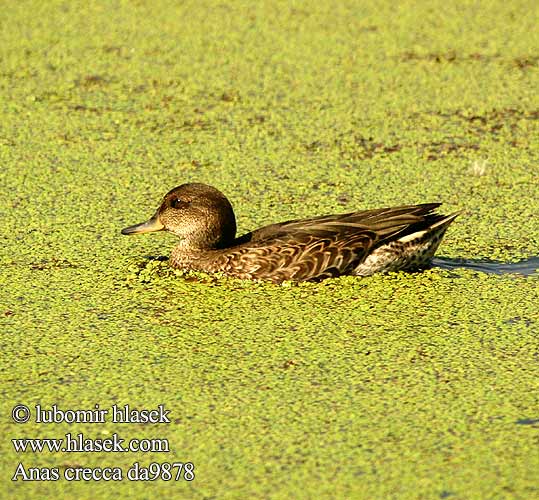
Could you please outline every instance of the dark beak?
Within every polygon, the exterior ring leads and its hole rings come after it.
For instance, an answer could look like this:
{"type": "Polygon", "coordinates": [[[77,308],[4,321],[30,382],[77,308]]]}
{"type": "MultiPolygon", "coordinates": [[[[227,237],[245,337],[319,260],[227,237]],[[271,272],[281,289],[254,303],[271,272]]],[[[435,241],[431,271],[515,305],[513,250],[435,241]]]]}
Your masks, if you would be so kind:
{"type": "Polygon", "coordinates": [[[145,222],[138,224],[122,229],[121,233],[125,235],[139,234],[164,230],[164,225],[160,221],[159,216],[157,211],[156,214],[152,218],[145,222]]]}

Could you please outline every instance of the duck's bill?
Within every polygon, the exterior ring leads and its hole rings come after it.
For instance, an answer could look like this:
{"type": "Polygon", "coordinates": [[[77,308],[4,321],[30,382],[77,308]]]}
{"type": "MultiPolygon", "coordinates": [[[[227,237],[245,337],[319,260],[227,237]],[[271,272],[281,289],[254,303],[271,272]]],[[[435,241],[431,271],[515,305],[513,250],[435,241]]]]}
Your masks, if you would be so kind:
{"type": "Polygon", "coordinates": [[[155,214],[152,218],[145,222],[138,224],[122,229],[121,233],[125,235],[139,234],[164,230],[164,225],[161,223],[157,214],[155,214]]]}

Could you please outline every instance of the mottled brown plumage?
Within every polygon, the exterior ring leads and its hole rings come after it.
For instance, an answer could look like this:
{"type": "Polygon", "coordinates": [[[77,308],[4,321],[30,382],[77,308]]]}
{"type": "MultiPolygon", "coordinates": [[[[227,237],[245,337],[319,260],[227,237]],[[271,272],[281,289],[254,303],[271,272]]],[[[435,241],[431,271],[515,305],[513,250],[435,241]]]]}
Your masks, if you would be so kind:
{"type": "Polygon", "coordinates": [[[434,213],[439,203],[402,206],[295,220],[270,225],[236,238],[236,224],[233,209],[226,197],[216,189],[204,184],[192,183],[179,186],[166,194],[158,210],[149,221],[122,230],[122,235],[167,230],[180,237],[180,243],[172,250],[171,261],[172,267],[210,272],[220,272],[243,279],[261,279],[279,282],[286,280],[315,280],[347,274],[365,276],[378,272],[421,269],[428,266],[448,226],[459,213],[447,216],[434,213]]]}

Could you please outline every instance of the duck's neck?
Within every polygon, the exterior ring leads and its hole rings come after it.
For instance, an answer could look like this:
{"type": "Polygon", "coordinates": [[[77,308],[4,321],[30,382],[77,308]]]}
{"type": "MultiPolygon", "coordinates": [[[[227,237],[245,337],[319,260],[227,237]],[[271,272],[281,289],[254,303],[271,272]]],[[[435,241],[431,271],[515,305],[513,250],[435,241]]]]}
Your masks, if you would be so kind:
{"type": "Polygon", "coordinates": [[[218,249],[206,248],[199,248],[192,245],[188,241],[184,240],[177,244],[172,251],[170,259],[172,267],[182,269],[205,270],[203,269],[209,270],[211,263],[216,256],[222,252],[218,249]]]}

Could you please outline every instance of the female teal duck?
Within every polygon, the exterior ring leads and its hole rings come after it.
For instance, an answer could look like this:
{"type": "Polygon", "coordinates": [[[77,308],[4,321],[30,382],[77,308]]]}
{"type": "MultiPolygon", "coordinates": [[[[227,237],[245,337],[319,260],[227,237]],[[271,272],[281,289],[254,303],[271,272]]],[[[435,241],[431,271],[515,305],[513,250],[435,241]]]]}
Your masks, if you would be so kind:
{"type": "Polygon", "coordinates": [[[263,279],[278,283],[284,280],[317,280],[342,275],[366,276],[378,272],[421,269],[428,266],[448,226],[459,214],[442,215],[432,212],[441,204],[435,203],[403,206],[316,217],[273,224],[237,237],[235,216],[229,200],[217,189],[201,183],[188,183],[175,188],[166,194],[157,212],[146,222],[123,229],[121,233],[126,235],[166,230],[180,237],[180,243],[172,250],[171,261],[172,267],[209,272],[220,272],[243,279],[263,279]]]}

